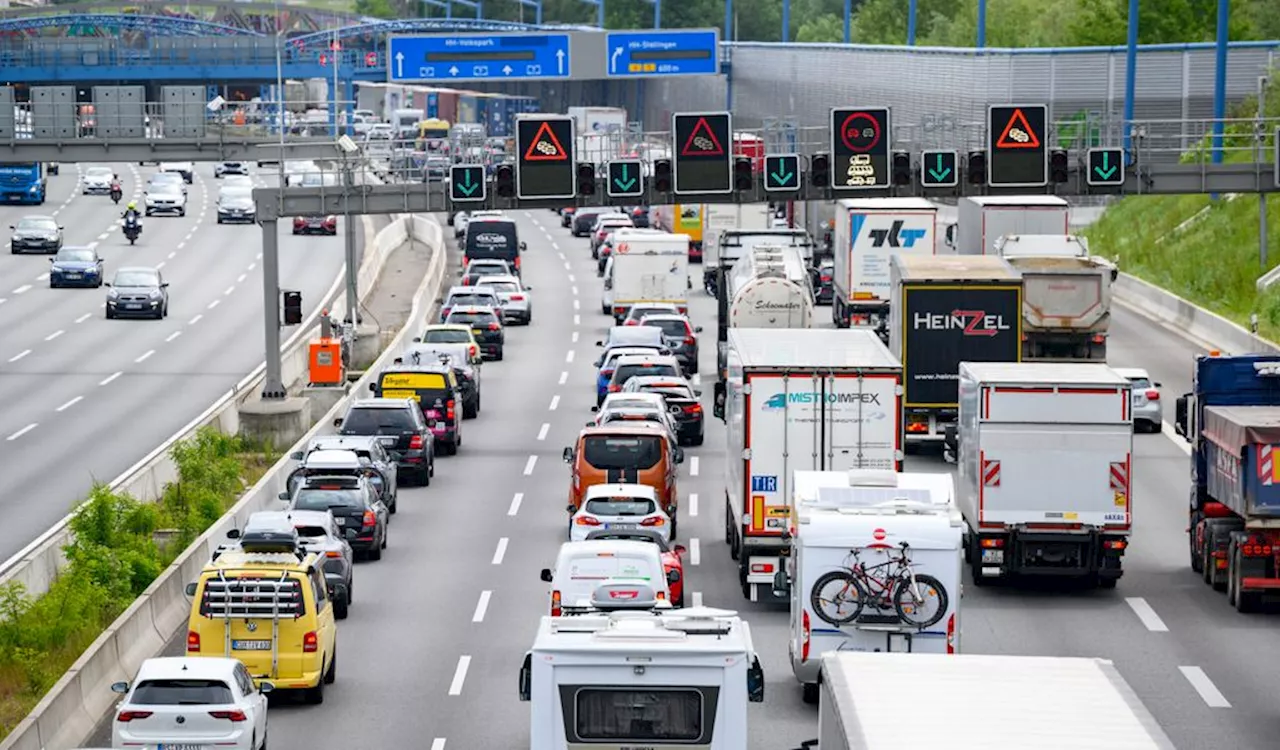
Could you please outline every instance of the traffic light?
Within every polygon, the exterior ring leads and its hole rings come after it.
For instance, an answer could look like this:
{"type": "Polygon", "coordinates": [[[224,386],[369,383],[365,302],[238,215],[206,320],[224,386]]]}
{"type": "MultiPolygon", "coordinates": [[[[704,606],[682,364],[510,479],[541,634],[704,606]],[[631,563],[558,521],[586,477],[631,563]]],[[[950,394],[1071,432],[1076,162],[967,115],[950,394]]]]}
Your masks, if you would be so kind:
{"type": "Polygon", "coordinates": [[[914,175],[912,170],[910,153],[906,151],[894,151],[892,154],[892,184],[896,186],[908,186],[912,184],[914,175]]]}
{"type": "Polygon", "coordinates": [[[283,291],[284,319],[284,325],[289,326],[302,324],[302,295],[300,291],[283,291]]]}
{"type": "Polygon", "coordinates": [[[754,187],[753,160],[749,157],[735,157],[733,168],[733,178],[734,190],[737,192],[748,192],[752,191],[754,187]]]}
{"type": "Polygon", "coordinates": [[[810,159],[810,168],[809,172],[810,180],[810,184],[816,187],[825,188],[830,186],[831,176],[831,167],[830,154],[823,152],[819,152],[814,154],[810,159]]]}
{"type": "Polygon", "coordinates": [[[672,191],[673,182],[672,163],[671,159],[659,159],[654,161],[654,173],[653,182],[654,190],[661,193],[668,193],[672,191]]]}
{"type": "Polygon", "coordinates": [[[595,194],[596,182],[595,166],[591,163],[579,163],[576,168],[577,174],[577,192],[579,196],[591,196],[595,194]]]}
{"type": "Polygon", "coordinates": [[[515,172],[514,166],[510,164],[500,164],[495,171],[495,189],[498,196],[505,198],[510,198],[514,197],[516,193],[515,172]]]}
{"type": "Polygon", "coordinates": [[[1060,184],[1067,182],[1069,178],[1068,151],[1064,149],[1054,149],[1050,151],[1050,177],[1052,182],[1060,184]]]}
{"type": "Polygon", "coordinates": [[[976,185],[983,185],[986,181],[986,172],[987,168],[986,161],[987,154],[983,149],[969,152],[967,159],[967,180],[969,184],[976,185]]]}

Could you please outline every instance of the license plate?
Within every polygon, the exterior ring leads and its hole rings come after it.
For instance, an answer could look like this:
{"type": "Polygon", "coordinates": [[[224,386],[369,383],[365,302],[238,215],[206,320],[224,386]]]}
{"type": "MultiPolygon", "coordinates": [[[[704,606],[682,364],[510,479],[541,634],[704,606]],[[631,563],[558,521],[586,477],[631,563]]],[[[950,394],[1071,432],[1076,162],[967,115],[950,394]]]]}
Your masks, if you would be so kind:
{"type": "Polygon", "coordinates": [[[605,523],[605,529],[633,530],[638,528],[638,524],[626,523],[605,523]]]}
{"type": "Polygon", "coordinates": [[[141,304],[123,304],[124,309],[137,310],[142,309],[143,305],[141,304]]]}
{"type": "Polygon", "coordinates": [[[209,745],[189,744],[185,743],[181,744],[166,743],[157,746],[157,750],[209,750],[209,745]]]}
{"type": "Polygon", "coordinates": [[[347,520],[343,517],[335,517],[335,521],[338,526],[344,526],[347,520]]]}
{"type": "Polygon", "coordinates": [[[232,640],[232,649],[242,651],[266,651],[271,649],[271,640],[232,640]]]}
{"type": "Polygon", "coordinates": [[[472,329],[473,334],[477,336],[482,337],[484,333],[484,329],[472,329]]]}
{"type": "Polygon", "coordinates": [[[398,438],[392,437],[379,437],[379,443],[385,446],[394,446],[398,442],[398,438]]]}
{"type": "Polygon", "coordinates": [[[65,273],[64,276],[69,279],[76,279],[81,278],[81,274],[77,273],[65,273]]]}

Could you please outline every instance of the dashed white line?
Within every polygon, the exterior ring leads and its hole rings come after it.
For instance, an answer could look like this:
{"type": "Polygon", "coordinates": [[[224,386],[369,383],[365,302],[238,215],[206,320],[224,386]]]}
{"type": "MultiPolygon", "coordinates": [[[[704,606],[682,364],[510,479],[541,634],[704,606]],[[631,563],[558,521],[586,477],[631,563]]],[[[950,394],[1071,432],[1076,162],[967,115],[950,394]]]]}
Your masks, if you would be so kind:
{"type": "Polygon", "coordinates": [[[580,325],[581,321],[580,314],[576,314],[573,316],[574,324],[575,326],[580,325]]]}
{"type": "Polygon", "coordinates": [[[559,249],[558,244],[557,242],[553,241],[551,243],[551,247],[554,249],[558,250],[559,249]]]}
{"type": "Polygon", "coordinates": [[[537,455],[530,455],[524,468],[523,474],[527,476],[531,475],[536,465],[537,459],[537,455]]]}
{"type": "Polygon", "coordinates": [[[696,477],[699,473],[699,457],[694,456],[690,458],[690,476],[696,477]]]}
{"type": "Polygon", "coordinates": [[[567,271],[571,269],[571,267],[570,263],[566,261],[564,264],[565,270],[567,271]]]}
{"type": "Polygon", "coordinates": [[[49,279],[50,275],[49,273],[44,273],[35,278],[37,282],[45,281],[49,279]]]}
{"type": "Polygon", "coordinates": [[[176,251],[172,252],[170,252],[167,257],[168,259],[172,259],[177,256],[176,255],[176,251]]]}
{"type": "Polygon", "coordinates": [[[571,291],[574,296],[576,297],[579,293],[578,287],[576,285],[571,287],[571,291]]]}
{"type": "Polygon", "coordinates": [[[74,322],[78,324],[81,323],[90,317],[91,317],[92,313],[86,313],[76,318],[74,322]]]}
{"type": "Polygon", "coordinates": [[[30,423],[7,437],[8,442],[18,439],[38,426],[38,423],[30,423]]]}
{"type": "Polygon", "coordinates": [[[1189,456],[1191,452],[1191,446],[1182,436],[1178,435],[1175,428],[1168,422],[1162,421],[1161,426],[1161,432],[1173,442],[1175,446],[1189,456]]]}
{"type": "Polygon", "coordinates": [[[1145,599],[1141,597],[1127,597],[1125,601],[1131,608],[1143,624],[1149,631],[1156,632],[1168,632],[1169,630],[1167,626],[1145,599]]]}
{"type": "Polygon", "coordinates": [[[558,394],[553,396],[550,403],[549,408],[550,411],[553,411],[557,409],[560,401],[560,397],[558,394]]]}
{"type": "Polygon", "coordinates": [[[691,606],[696,608],[703,606],[703,599],[702,592],[696,591],[691,593],[691,606]]]}
{"type": "Polygon", "coordinates": [[[565,362],[570,363],[574,361],[575,353],[573,350],[569,350],[566,355],[565,362]]]}
{"type": "Polygon", "coordinates": [[[203,314],[198,314],[189,321],[188,325],[193,325],[200,321],[203,317],[203,314]]]}
{"type": "Polygon", "coordinates": [[[537,435],[537,441],[544,441],[546,438],[550,428],[550,423],[543,423],[537,435]]]}
{"type": "Polygon", "coordinates": [[[31,289],[33,287],[29,284],[25,284],[13,290],[12,293],[16,295],[18,294],[22,294],[31,289]]]}
{"type": "Polygon", "coordinates": [[[558,383],[560,385],[564,385],[568,378],[568,371],[562,371],[558,383]]]}
{"type": "Polygon", "coordinates": [[[1190,683],[1206,704],[1212,708],[1230,708],[1231,705],[1202,669],[1196,666],[1180,666],[1179,670],[1190,683]]]}
{"type": "Polygon", "coordinates": [[[433,739],[430,750],[445,750],[446,739],[437,737],[433,739]]]}
{"type": "Polygon", "coordinates": [[[0,298],[0,304],[7,302],[7,298],[0,298]]]}
{"type": "Polygon", "coordinates": [[[256,260],[261,260],[263,256],[263,255],[260,251],[255,257],[256,260]]]}
{"type": "Polygon", "coordinates": [[[568,280],[572,283],[576,283],[576,279],[574,275],[573,274],[569,274],[568,276],[568,280]]]}
{"type": "Polygon", "coordinates": [[[517,515],[524,497],[524,493],[516,492],[513,496],[507,515],[509,516],[513,516],[517,515]]]}
{"type": "Polygon", "coordinates": [[[207,309],[212,310],[220,304],[220,300],[214,299],[207,307],[207,309]]]}
{"type": "Polygon", "coordinates": [[[580,308],[580,303],[579,299],[575,298],[573,300],[573,306],[575,310],[579,310],[580,308]]]}
{"type": "Polygon", "coordinates": [[[251,272],[255,269],[257,264],[256,263],[252,263],[248,265],[247,269],[250,273],[251,272]]]}
{"type": "Polygon", "coordinates": [[[180,249],[178,250],[184,249],[186,244],[186,240],[185,240],[178,242],[177,249],[180,249]]]}
{"type": "Polygon", "coordinates": [[[700,565],[700,544],[699,539],[695,537],[689,540],[689,545],[688,549],[691,565],[700,565]]]}
{"type": "Polygon", "coordinates": [[[69,408],[77,403],[83,399],[83,396],[76,396],[60,406],[56,408],[55,412],[61,412],[69,408]]]}
{"type": "Polygon", "coordinates": [[[60,329],[44,337],[46,342],[52,341],[56,339],[65,333],[65,329],[60,329]]]}
{"type": "Polygon", "coordinates": [[[696,387],[701,386],[701,375],[696,373],[691,377],[691,384],[696,387]]]}
{"type": "Polygon", "coordinates": [[[166,264],[165,261],[160,261],[156,266],[157,269],[163,268],[166,264]]]}
{"type": "Polygon", "coordinates": [[[110,236],[110,232],[105,232],[101,234],[96,238],[100,241],[104,241],[110,236]]]}
{"type": "Polygon", "coordinates": [[[575,330],[571,335],[571,343],[578,343],[580,334],[575,330]]]}
{"type": "Polygon", "coordinates": [[[486,613],[488,607],[492,592],[488,590],[484,590],[480,594],[473,616],[473,622],[478,623],[482,622],[486,613]]]}
{"type": "Polygon", "coordinates": [[[557,254],[559,255],[558,256],[562,261],[566,259],[565,255],[561,252],[557,254]]]}
{"type": "Polygon", "coordinates": [[[182,330],[178,330],[171,333],[167,338],[166,336],[165,343],[170,342],[182,335],[182,330]]]}
{"type": "Polygon", "coordinates": [[[471,657],[467,655],[463,655],[459,657],[458,664],[449,689],[449,695],[456,696],[461,694],[463,686],[470,663],[471,657]]]}
{"type": "Polygon", "coordinates": [[[224,296],[228,296],[232,294],[235,290],[235,286],[233,285],[234,286],[229,286],[224,292],[224,296]]]}
{"type": "Polygon", "coordinates": [[[99,382],[98,386],[105,386],[109,384],[121,376],[124,373],[121,371],[117,371],[103,380],[99,382]]]}
{"type": "Polygon", "coordinates": [[[11,363],[16,362],[22,359],[31,353],[31,349],[26,349],[10,358],[9,358],[8,362],[11,363]]]}
{"type": "Polygon", "coordinates": [[[141,363],[145,361],[151,357],[155,352],[154,348],[153,350],[149,350],[137,358],[135,359],[135,363],[141,363]]]}
{"type": "Polygon", "coordinates": [[[689,513],[690,517],[696,517],[698,514],[698,497],[697,493],[690,493],[689,498],[689,513]]]}
{"type": "Polygon", "coordinates": [[[247,274],[240,274],[237,279],[237,283],[242,283],[247,278],[247,274]]]}
{"type": "Polygon", "coordinates": [[[507,537],[503,537],[498,540],[496,549],[492,559],[492,565],[498,565],[502,564],[509,541],[507,537]]]}

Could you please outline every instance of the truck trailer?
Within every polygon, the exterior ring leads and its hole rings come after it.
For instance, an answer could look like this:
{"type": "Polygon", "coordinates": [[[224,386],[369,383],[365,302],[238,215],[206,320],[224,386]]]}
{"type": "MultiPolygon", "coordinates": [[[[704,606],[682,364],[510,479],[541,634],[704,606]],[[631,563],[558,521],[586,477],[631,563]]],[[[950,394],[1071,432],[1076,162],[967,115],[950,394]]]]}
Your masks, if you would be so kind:
{"type": "Polygon", "coordinates": [[[1228,602],[1241,612],[1255,611],[1263,599],[1280,594],[1280,355],[1253,354],[1237,356],[1198,356],[1194,364],[1192,392],[1176,400],[1176,431],[1191,443],[1190,552],[1191,568],[1218,591],[1226,591],[1228,602]]]}
{"type": "Polygon", "coordinates": [[[731,242],[722,253],[720,247],[722,236],[729,231],[752,232],[771,229],[771,213],[767,203],[747,204],[707,204],[700,206],[703,219],[703,231],[695,251],[695,262],[704,262],[704,287],[713,282],[722,266],[725,274],[731,269],[741,253],[731,242]]]}
{"type": "Polygon", "coordinates": [[[789,543],[785,540],[792,513],[791,477],[796,470],[835,471],[854,469],[901,470],[901,365],[872,332],[811,329],[730,329],[727,359],[728,381],[716,384],[715,416],[726,422],[728,446],[725,487],[725,536],[733,559],[739,562],[739,579],[744,595],[753,601],[772,596],[774,577],[789,543]]]}
{"type": "Polygon", "coordinates": [[[1129,380],[1100,363],[965,363],[960,365],[958,445],[960,508],[967,522],[967,555],[975,585],[1010,576],[1049,576],[1082,578],[1112,589],[1122,574],[1121,563],[1132,529],[1132,388],[1129,380]]]}
{"type": "Polygon", "coordinates": [[[834,262],[832,320],[837,327],[847,328],[854,322],[875,327],[887,314],[891,295],[891,260],[896,254],[935,256],[937,206],[923,198],[874,198],[870,199],[844,199],[837,202],[834,231],[833,256],[834,262]]]}
{"type": "Polygon", "coordinates": [[[1110,660],[1094,658],[987,655],[957,655],[839,652],[823,656],[818,750],[901,750],[920,748],[955,750],[988,750],[992,748],[1015,748],[1022,750],[1175,750],[1172,742],[1110,660]]]}
{"type": "Polygon", "coordinates": [[[1000,257],[974,257],[896,255],[892,262],[892,292],[888,336],[890,352],[904,365],[904,426],[908,451],[924,443],[942,443],[946,438],[946,426],[955,422],[958,406],[957,386],[960,362],[1017,362],[1022,354],[1022,276],[1000,257]]]}
{"type": "Polygon", "coordinates": [[[960,198],[957,204],[957,224],[947,227],[945,243],[958,255],[984,255],[993,253],[996,240],[1005,235],[1069,235],[1069,205],[1064,199],[1053,196],[981,196],[960,198]]]}

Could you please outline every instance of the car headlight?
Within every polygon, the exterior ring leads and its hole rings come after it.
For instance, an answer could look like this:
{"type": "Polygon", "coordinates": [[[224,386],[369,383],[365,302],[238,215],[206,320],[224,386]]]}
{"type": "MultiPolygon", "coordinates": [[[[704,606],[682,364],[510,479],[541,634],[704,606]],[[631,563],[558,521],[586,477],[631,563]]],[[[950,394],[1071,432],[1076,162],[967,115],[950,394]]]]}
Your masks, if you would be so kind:
{"type": "Polygon", "coordinates": [[[153,299],[158,299],[162,296],[160,290],[152,290],[150,293],[150,297],[153,299]]]}
{"type": "Polygon", "coordinates": [[[109,299],[116,299],[119,295],[119,291],[113,288],[108,291],[108,295],[107,295],[109,299]]]}

